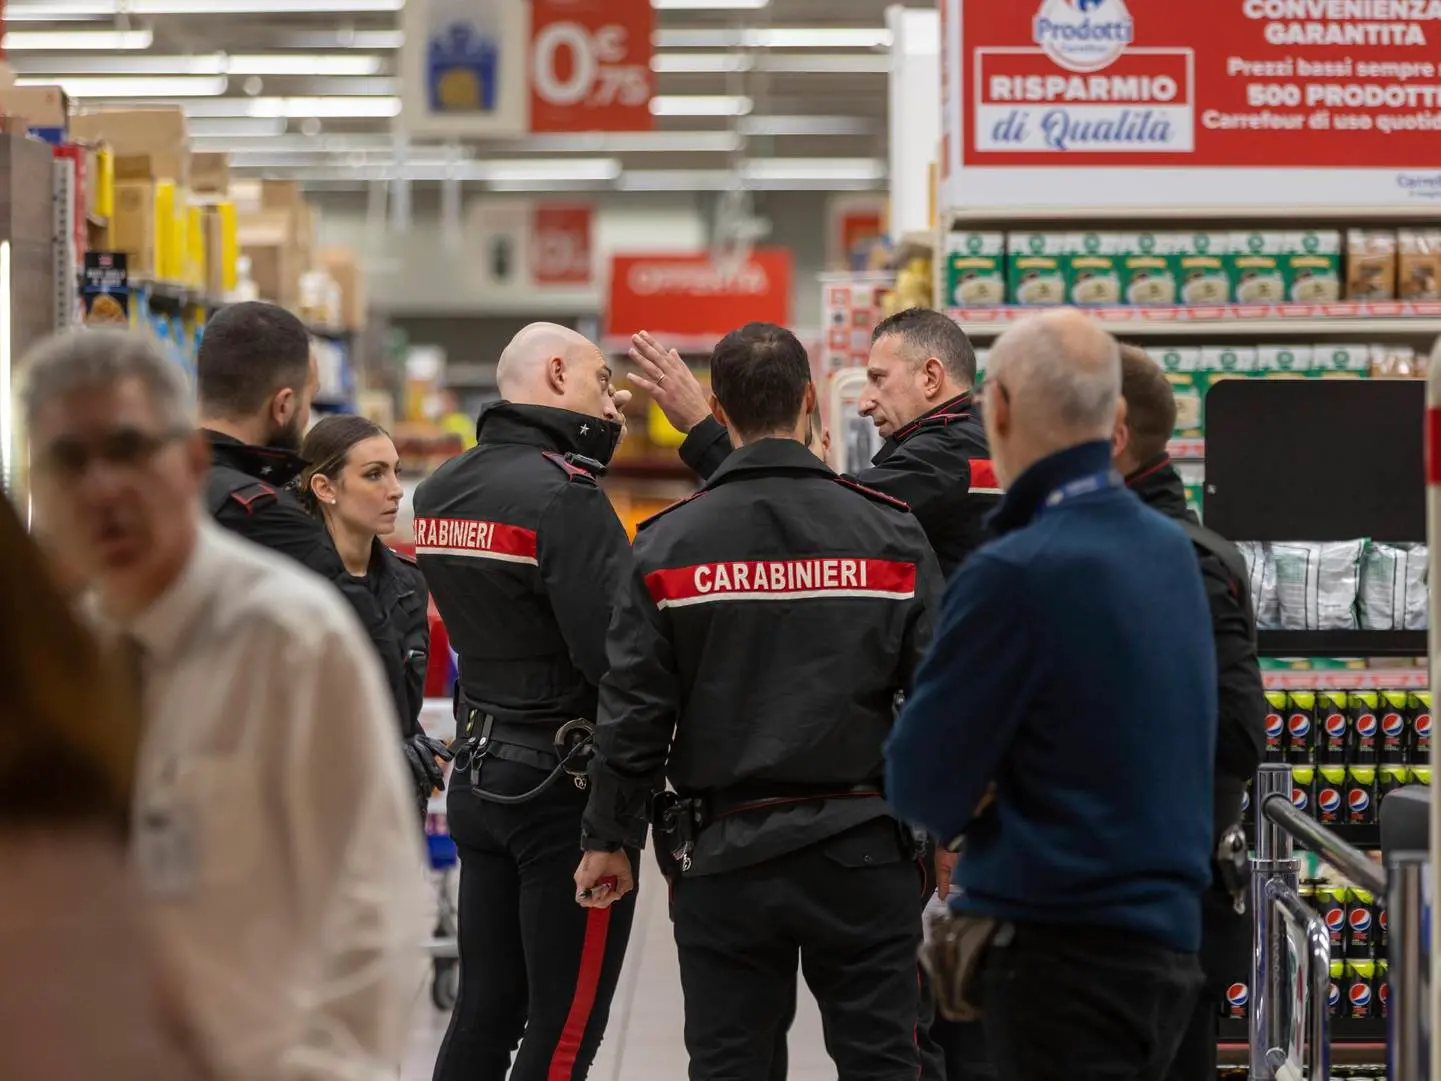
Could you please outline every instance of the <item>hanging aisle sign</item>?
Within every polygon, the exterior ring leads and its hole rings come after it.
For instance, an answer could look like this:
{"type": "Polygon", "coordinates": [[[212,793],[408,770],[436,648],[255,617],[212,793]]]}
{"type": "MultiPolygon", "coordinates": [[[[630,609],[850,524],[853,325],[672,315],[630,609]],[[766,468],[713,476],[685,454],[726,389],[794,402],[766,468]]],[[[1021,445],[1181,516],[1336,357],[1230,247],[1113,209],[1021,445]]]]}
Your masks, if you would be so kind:
{"type": "Polygon", "coordinates": [[[653,13],[649,0],[408,0],[401,15],[405,38],[401,59],[401,123],[410,136],[437,138],[513,137],[529,133],[650,130],[654,77],[651,71],[653,13]]]}
{"type": "Polygon", "coordinates": [[[1441,0],[1077,0],[942,0],[943,201],[948,207],[1028,207],[1377,206],[1441,202],[1441,0]]]}

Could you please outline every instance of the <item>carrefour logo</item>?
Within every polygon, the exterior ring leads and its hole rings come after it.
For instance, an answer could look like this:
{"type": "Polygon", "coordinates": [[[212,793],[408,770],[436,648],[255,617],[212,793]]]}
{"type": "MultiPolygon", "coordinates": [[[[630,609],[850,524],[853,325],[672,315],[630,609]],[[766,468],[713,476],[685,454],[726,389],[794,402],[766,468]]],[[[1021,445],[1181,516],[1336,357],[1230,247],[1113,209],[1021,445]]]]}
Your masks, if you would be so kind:
{"type": "Polygon", "coordinates": [[[1124,0],[1044,0],[1033,24],[1033,39],[1056,64],[1071,71],[1088,72],[1104,69],[1117,59],[1134,39],[1134,22],[1124,0]]]}

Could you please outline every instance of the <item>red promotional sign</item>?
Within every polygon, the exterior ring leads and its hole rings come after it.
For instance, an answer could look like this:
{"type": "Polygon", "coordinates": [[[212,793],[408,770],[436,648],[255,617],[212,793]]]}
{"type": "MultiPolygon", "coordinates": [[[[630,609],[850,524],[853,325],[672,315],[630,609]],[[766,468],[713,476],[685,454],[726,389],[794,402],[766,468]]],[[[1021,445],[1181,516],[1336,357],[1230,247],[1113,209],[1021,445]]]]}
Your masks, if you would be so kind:
{"type": "Polygon", "coordinates": [[[542,204],[534,208],[532,218],[531,278],[539,286],[589,286],[593,279],[592,244],[592,208],[584,205],[563,206],[542,204]]]}
{"type": "Polygon", "coordinates": [[[1200,4],[1167,0],[945,0],[943,111],[947,121],[945,175],[957,184],[946,201],[1004,205],[1039,201],[1043,173],[1052,205],[1193,203],[1378,204],[1441,195],[1441,3],[1436,0],[1212,0],[1200,4]],[[1104,170],[1107,193],[1076,189],[1077,174],[1057,174],[1058,168],[1104,170]],[[1156,167],[1185,172],[1151,173],[1156,167]]]}
{"type": "Polygon", "coordinates": [[[717,265],[709,253],[614,256],[612,260],[609,311],[609,333],[624,337],[643,329],[666,335],[689,335],[718,338],[749,322],[769,322],[785,326],[790,322],[792,262],[789,249],[757,249],[736,269],[717,265]]]}
{"type": "Polygon", "coordinates": [[[654,19],[650,0],[532,0],[530,67],[531,98],[530,125],[532,132],[626,131],[649,130],[654,125],[649,107],[654,85],[651,37],[654,19]]]}

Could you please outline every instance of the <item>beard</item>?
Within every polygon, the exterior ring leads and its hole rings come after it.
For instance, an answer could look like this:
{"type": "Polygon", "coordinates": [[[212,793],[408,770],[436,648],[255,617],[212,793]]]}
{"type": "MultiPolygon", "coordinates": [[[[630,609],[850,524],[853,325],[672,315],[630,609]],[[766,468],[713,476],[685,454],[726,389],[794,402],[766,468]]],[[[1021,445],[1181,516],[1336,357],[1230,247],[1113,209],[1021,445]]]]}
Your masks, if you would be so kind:
{"type": "Polygon", "coordinates": [[[274,430],[266,442],[266,446],[295,453],[300,451],[305,433],[298,416],[292,417],[285,425],[274,430]]]}

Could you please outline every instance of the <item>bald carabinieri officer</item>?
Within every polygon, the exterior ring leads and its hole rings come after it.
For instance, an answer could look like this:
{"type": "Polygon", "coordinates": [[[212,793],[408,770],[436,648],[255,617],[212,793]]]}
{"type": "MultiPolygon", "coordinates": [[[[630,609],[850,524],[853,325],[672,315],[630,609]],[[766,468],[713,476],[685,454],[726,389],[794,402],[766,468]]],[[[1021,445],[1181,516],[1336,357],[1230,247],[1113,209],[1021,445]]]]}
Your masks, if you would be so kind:
{"type": "Polygon", "coordinates": [[[630,574],[631,556],[625,531],[597,481],[623,433],[620,409],[627,395],[614,393],[609,366],[597,347],[571,329],[536,323],[523,329],[502,353],[496,374],[503,399],[480,415],[475,448],[443,465],[415,494],[416,556],[459,656],[457,757],[448,798],[449,824],[461,861],[459,936],[462,987],[433,1076],[441,1081],[573,1081],[585,1078],[602,1036],[632,921],[634,899],[589,914],[575,904],[572,880],[584,801],[582,759],[561,760],[596,717],[597,686],[607,667],[605,643],[615,589],[630,574]]]}

